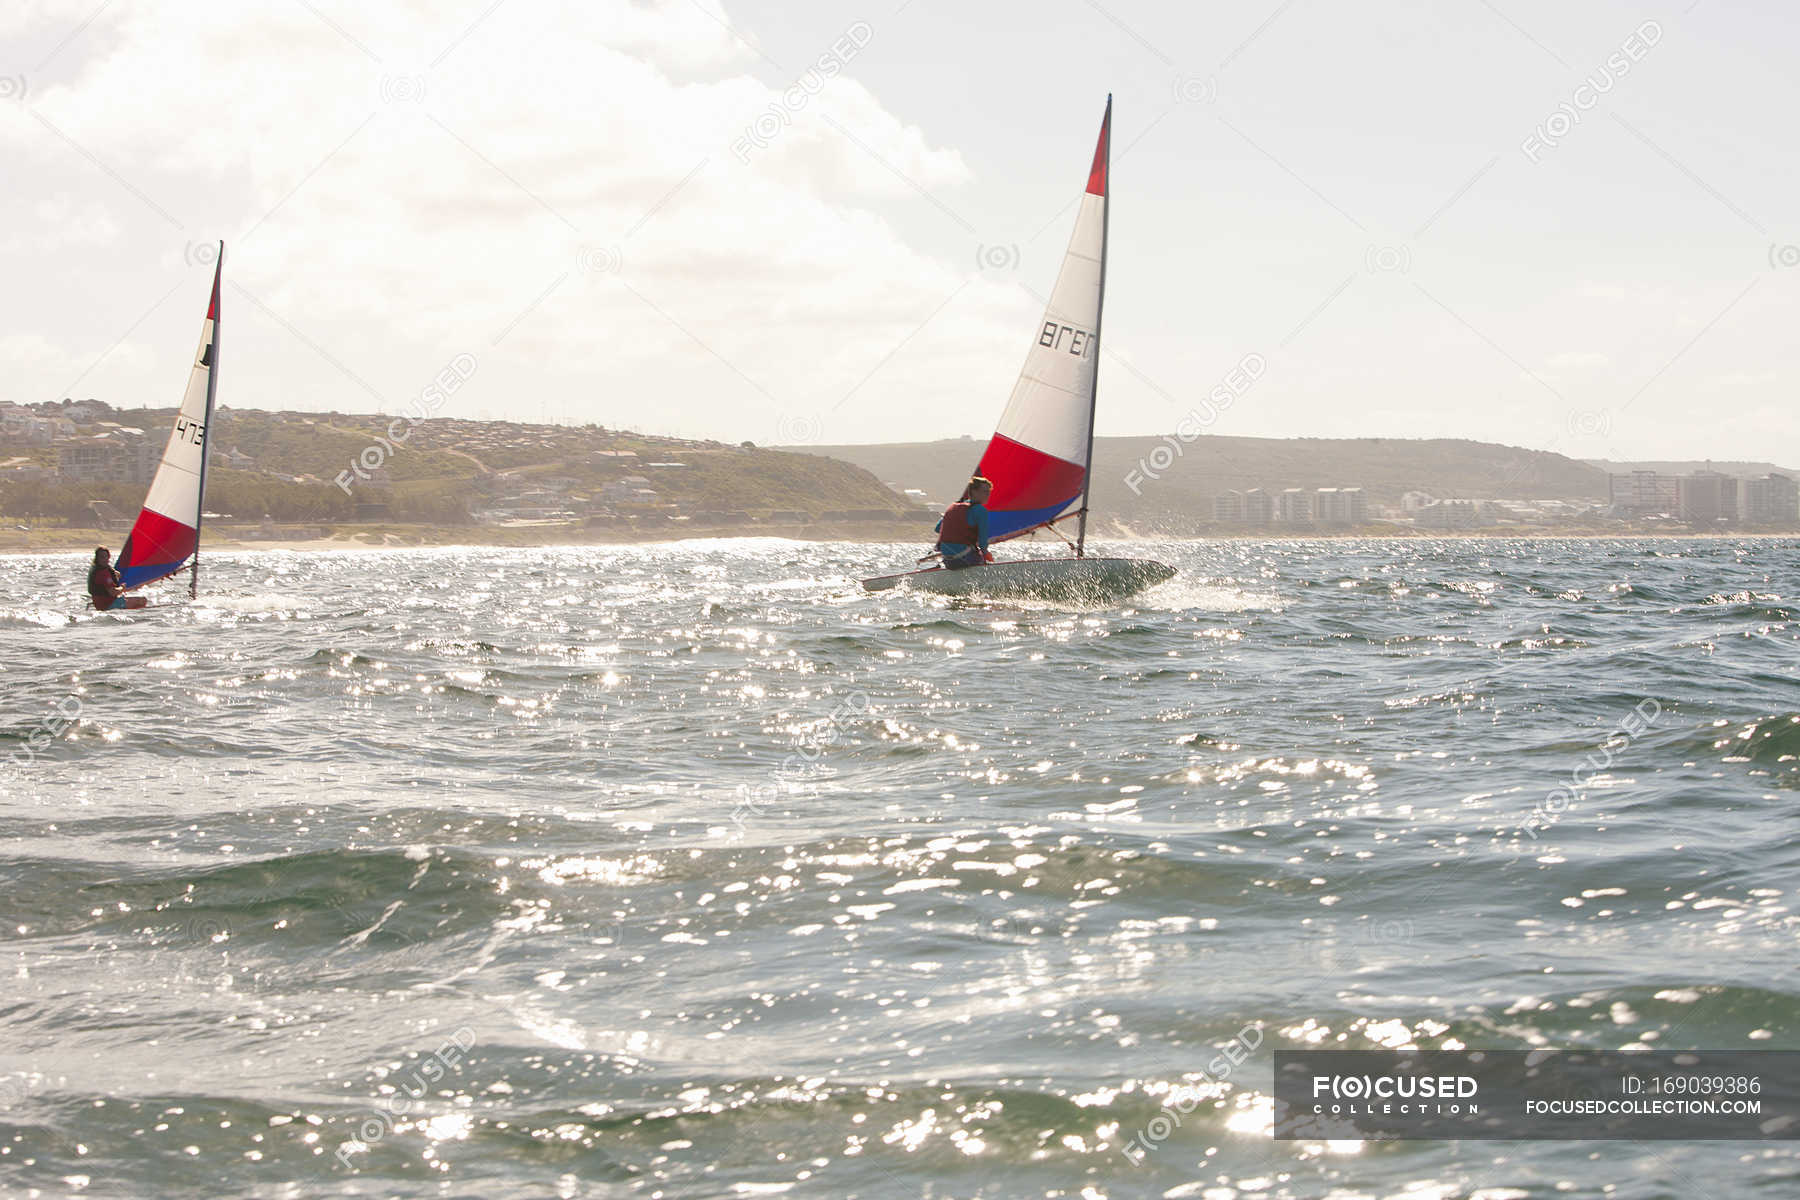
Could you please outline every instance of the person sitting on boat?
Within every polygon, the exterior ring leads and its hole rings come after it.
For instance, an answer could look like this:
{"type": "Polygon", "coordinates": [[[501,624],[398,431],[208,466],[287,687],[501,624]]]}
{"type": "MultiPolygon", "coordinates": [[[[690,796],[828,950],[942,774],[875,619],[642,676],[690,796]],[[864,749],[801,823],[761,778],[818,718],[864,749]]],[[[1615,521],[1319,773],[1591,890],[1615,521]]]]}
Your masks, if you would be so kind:
{"type": "Polygon", "coordinates": [[[148,601],[143,597],[124,597],[121,577],[111,564],[109,549],[97,546],[88,577],[87,586],[94,608],[100,611],[116,609],[139,609],[147,606],[148,601]]]}
{"type": "Polygon", "coordinates": [[[979,565],[992,560],[989,551],[989,513],[985,506],[992,492],[992,482],[977,474],[970,481],[959,500],[945,511],[936,528],[940,535],[935,550],[943,558],[944,566],[953,570],[979,565]]]}

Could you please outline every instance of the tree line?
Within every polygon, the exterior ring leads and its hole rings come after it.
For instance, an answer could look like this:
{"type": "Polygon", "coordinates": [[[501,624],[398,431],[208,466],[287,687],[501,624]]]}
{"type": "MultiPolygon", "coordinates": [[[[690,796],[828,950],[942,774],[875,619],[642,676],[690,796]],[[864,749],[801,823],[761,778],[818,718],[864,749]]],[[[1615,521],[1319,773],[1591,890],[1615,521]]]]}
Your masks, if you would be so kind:
{"type": "MultiPolygon", "coordinates": [[[[286,482],[255,473],[215,468],[208,471],[205,510],[239,521],[260,521],[265,517],[278,522],[315,523],[349,522],[356,518],[358,503],[386,503],[385,520],[445,525],[469,523],[466,482],[436,481],[400,485],[390,490],[346,493],[335,485],[286,482]]],[[[107,501],[123,519],[130,520],[144,500],[145,485],[138,483],[106,482],[65,483],[8,481],[0,484],[0,515],[81,526],[93,522],[90,501],[107,501]]]]}

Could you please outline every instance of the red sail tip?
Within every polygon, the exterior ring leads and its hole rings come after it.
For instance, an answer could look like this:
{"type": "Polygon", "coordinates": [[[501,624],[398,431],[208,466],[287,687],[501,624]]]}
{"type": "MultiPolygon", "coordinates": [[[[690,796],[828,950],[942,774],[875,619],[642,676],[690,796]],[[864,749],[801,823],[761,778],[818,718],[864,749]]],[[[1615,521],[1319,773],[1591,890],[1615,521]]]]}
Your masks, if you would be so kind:
{"type": "Polygon", "coordinates": [[[206,320],[216,320],[218,311],[220,286],[222,271],[222,258],[215,270],[215,277],[214,284],[209,301],[209,306],[206,316],[206,320]]]}
{"type": "Polygon", "coordinates": [[[1086,189],[1087,193],[1105,197],[1107,193],[1107,179],[1108,145],[1110,134],[1110,100],[1107,113],[1102,126],[1086,189]]]}

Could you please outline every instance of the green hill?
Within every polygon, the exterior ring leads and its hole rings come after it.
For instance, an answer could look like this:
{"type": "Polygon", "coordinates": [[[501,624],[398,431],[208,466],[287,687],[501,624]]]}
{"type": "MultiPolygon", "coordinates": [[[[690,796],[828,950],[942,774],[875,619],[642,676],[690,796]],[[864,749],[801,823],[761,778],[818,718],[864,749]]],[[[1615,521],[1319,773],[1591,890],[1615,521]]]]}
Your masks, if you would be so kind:
{"type": "MultiPolygon", "coordinates": [[[[273,412],[223,407],[214,415],[207,508],[238,519],[323,522],[376,519],[441,525],[467,523],[483,512],[502,514],[524,504],[570,517],[623,515],[718,518],[771,512],[869,520],[880,514],[900,515],[913,507],[864,468],[829,457],[715,442],[624,433],[591,425],[579,427],[435,418],[415,424],[375,414],[273,412]]],[[[142,483],[61,482],[0,485],[0,513],[81,520],[90,500],[103,499],[129,511],[142,501],[142,483]]],[[[143,429],[159,439],[175,419],[173,408],[102,411],[100,419],[143,429]]]]}

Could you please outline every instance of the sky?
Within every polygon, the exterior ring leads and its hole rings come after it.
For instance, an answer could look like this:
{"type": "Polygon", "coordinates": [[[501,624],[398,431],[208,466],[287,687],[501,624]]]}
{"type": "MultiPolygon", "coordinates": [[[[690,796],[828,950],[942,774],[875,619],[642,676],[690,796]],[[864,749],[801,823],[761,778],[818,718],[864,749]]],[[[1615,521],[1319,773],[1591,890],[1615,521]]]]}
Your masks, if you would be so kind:
{"type": "Polygon", "coordinates": [[[0,400],[100,399],[122,407],[175,405],[198,334],[218,240],[226,242],[219,401],[244,408],[402,412],[459,355],[476,367],[441,415],[575,422],[769,445],[985,437],[1005,403],[1064,252],[1108,93],[1116,95],[1111,230],[1097,434],[1168,433],[1232,378],[1231,405],[1201,422],[1211,435],[1477,438],[1595,458],[1800,460],[1800,345],[1792,326],[1800,279],[1794,9],[1777,3],[1502,0],[1263,0],[1231,5],[1112,0],[840,1],[273,0],[237,5],[128,0],[29,0],[0,8],[0,250],[11,286],[0,290],[0,400]]]}

